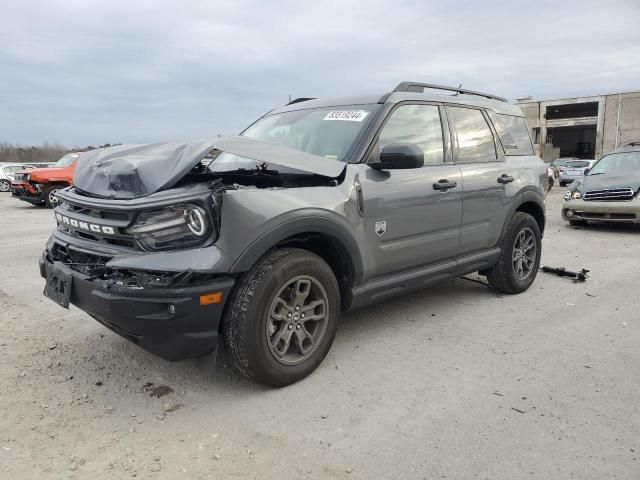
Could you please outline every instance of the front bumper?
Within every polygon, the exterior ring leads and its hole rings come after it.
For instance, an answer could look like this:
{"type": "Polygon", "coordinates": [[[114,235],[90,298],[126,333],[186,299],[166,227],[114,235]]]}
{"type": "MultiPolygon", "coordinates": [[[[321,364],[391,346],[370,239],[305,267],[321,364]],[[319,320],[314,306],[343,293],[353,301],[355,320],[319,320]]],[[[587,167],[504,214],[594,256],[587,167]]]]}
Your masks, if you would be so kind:
{"type": "Polygon", "coordinates": [[[37,189],[27,182],[21,182],[17,183],[11,183],[11,190],[12,196],[19,199],[35,205],[43,203],[44,201],[43,193],[37,189]]]}
{"type": "MultiPolygon", "coordinates": [[[[133,288],[121,286],[112,281],[89,277],[56,262],[57,269],[62,269],[72,278],[69,301],[108,328],[146,350],[170,361],[176,361],[188,358],[201,356],[215,350],[217,346],[218,331],[226,300],[234,284],[234,279],[230,277],[222,277],[208,283],[176,288],[133,288]],[[219,303],[201,305],[201,296],[211,294],[219,291],[223,297],[219,303]]],[[[47,272],[53,268],[54,262],[45,252],[40,260],[40,274],[47,279],[47,272]]]]}
{"type": "Polygon", "coordinates": [[[640,199],[636,197],[632,200],[615,202],[609,201],[585,201],[581,199],[576,199],[565,201],[562,208],[562,215],[565,220],[585,220],[601,222],[630,223],[640,223],[640,199]],[[567,211],[571,211],[574,215],[568,216],[567,211]]]}

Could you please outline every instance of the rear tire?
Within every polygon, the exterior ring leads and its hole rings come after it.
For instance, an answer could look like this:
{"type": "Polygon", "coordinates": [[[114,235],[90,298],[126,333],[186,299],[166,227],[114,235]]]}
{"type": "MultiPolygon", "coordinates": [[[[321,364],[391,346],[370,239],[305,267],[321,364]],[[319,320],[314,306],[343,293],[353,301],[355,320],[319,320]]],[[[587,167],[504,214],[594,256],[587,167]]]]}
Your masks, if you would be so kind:
{"type": "Polygon", "coordinates": [[[244,375],[266,385],[280,387],[299,381],[316,369],[328,353],[336,332],[340,311],[340,294],[336,279],[329,265],[317,255],[305,250],[294,248],[284,248],[273,251],[265,256],[247,273],[240,278],[227,304],[222,326],[224,339],[234,365],[244,375]]]}
{"type": "Polygon", "coordinates": [[[541,255],[541,235],[539,226],[533,216],[523,212],[515,212],[510,221],[500,247],[501,251],[497,264],[487,271],[487,280],[494,289],[501,293],[514,294],[524,292],[533,282],[538,272],[541,255]]]}
{"type": "Polygon", "coordinates": [[[560,181],[559,183],[560,187],[564,187],[568,184],[566,182],[560,181]]]}
{"type": "Polygon", "coordinates": [[[11,183],[7,180],[3,180],[0,180],[0,192],[9,192],[11,187],[11,183]]]}

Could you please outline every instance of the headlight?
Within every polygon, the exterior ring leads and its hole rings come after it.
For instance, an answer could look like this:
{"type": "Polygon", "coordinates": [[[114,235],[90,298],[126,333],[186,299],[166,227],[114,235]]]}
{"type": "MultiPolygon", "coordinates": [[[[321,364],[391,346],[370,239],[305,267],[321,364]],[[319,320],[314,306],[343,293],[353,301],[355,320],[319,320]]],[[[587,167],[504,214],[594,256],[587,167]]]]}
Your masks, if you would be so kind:
{"type": "Polygon", "coordinates": [[[139,215],[134,225],[127,230],[144,247],[151,250],[163,250],[193,246],[203,243],[211,235],[212,227],[207,211],[202,208],[192,204],[181,204],[155,210],[145,211],[139,215]]]}
{"type": "Polygon", "coordinates": [[[566,201],[574,199],[579,199],[581,198],[581,194],[579,191],[575,190],[567,190],[564,195],[565,202],[566,201]]]}

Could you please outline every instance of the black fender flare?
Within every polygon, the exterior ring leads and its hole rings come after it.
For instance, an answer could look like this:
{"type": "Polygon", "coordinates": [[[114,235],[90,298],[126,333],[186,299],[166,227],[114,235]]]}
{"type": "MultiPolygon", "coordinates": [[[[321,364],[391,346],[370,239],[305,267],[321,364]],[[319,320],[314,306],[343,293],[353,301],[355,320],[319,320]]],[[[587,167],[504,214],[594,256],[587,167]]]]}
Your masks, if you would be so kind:
{"type": "MultiPolygon", "coordinates": [[[[545,206],[544,195],[537,189],[533,187],[523,189],[517,201],[514,201],[505,220],[498,243],[500,245],[505,236],[508,225],[514,213],[520,209],[525,203],[532,203],[536,205],[542,214],[544,219],[545,213],[545,206]]],[[[541,227],[541,234],[543,234],[546,220],[543,220],[541,227]]]]}
{"type": "Polygon", "coordinates": [[[229,270],[230,273],[241,273],[250,270],[254,264],[272,248],[288,238],[303,234],[315,233],[328,236],[340,244],[347,254],[350,268],[353,273],[352,283],[356,286],[362,279],[364,267],[363,260],[358,242],[351,232],[351,228],[347,221],[334,214],[314,212],[304,212],[297,211],[295,217],[283,219],[275,226],[256,238],[238,257],[229,270]]]}

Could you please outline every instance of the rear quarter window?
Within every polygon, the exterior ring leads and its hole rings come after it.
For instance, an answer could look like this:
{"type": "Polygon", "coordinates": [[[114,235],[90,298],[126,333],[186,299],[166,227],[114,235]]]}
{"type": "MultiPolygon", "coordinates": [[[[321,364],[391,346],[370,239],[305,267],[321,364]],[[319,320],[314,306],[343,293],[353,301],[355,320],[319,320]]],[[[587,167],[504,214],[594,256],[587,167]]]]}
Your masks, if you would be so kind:
{"type": "Polygon", "coordinates": [[[490,110],[488,110],[489,116],[497,131],[504,148],[507,155],[534,155],[533,147],[526,122],[524,118],[496,113],[490,110]]]}

